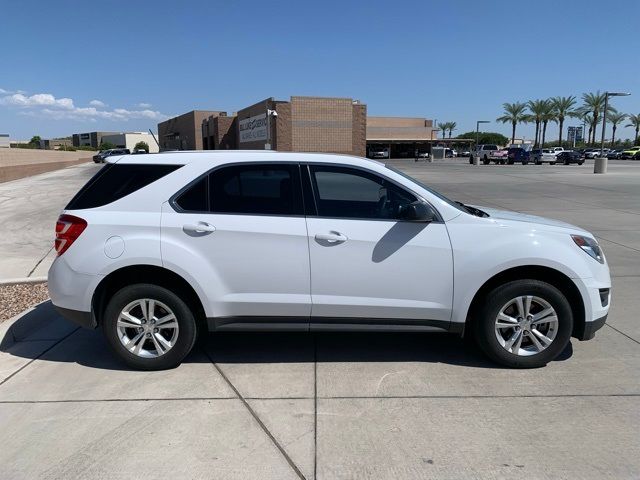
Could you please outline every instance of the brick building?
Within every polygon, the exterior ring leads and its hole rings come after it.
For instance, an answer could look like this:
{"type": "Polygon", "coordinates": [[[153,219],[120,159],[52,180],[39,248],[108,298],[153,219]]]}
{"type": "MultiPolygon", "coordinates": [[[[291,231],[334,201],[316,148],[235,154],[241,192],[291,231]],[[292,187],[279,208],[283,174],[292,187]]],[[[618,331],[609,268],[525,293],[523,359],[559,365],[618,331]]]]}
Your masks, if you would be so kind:
{"type": "Polygon", "coordinates": [[[219,115],[225,112],[194,110],[167,120],[158,124],[158,141],[161,150],[203,150],[202,124],[205,119],[215,115],[219,115]]]}

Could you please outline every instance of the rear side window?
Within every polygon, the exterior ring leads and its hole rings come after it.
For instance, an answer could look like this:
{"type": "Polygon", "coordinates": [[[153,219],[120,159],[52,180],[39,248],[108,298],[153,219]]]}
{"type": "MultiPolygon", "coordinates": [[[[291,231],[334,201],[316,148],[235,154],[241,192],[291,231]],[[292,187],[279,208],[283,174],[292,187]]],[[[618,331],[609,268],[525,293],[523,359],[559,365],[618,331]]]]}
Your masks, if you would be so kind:
{"type": "Polygon", "coordinates": [[[303,215],[303,207],[298,164],[244,164],[219,168],[192,184],[175,198],[174,204],[185,212],[200,212],[268,215],[303,215]]]}
{"type": "Polygon", "coordinates": [[[91,179],[73,198],[65,208],[71,210],[94,208],[109,204],[147,186],[179,168],[179,165],[123,164],[107,164],[91,178],[91,179]]]}
{"type": "Polygon", "coordinates": [[[254,164],[252,165],[241,165],[225,167],[212,172],[209,177],[209,185],[210,211],[214,213],[231,213],[284,215],[303,214],[298,166],[287,164],[254,164]]]}

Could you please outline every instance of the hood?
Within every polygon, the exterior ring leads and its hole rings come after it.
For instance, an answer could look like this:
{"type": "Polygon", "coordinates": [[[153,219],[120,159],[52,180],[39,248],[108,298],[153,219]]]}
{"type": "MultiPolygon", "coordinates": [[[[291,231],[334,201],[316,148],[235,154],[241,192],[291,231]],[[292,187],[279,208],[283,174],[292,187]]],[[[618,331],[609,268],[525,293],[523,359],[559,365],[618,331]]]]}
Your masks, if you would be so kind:
{"type": "Polygon", "coordinates": [[[515,221],[561,228],[575,231],[584,232],[584,229],[565,222],[538,216],[509,211],[495,209],[482,207],[477,207],[489,214],[491,219],[500,220],[515,221]]]}

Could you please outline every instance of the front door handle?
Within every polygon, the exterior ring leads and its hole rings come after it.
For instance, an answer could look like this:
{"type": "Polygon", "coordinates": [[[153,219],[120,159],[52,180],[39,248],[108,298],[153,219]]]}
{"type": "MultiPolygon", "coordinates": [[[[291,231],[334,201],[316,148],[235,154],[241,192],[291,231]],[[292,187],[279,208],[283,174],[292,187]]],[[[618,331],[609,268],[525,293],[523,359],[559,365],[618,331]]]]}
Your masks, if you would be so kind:
{"type": "Polygon", "coordinates": [[[206,234],[214,232],[217,229],[212,225],[206,222],[201,221],[196,224],[186,224],[183,226],[183,230],[185,233],[189,233],[206,234]]]}
{"type": "Polygon", "coordinates": [[[329,233],[320,233],[315,235],[315,240],[327,242],[332,244],[345,242],[349,239],[347,237],[338,232],[333,231],[329,233]]]}

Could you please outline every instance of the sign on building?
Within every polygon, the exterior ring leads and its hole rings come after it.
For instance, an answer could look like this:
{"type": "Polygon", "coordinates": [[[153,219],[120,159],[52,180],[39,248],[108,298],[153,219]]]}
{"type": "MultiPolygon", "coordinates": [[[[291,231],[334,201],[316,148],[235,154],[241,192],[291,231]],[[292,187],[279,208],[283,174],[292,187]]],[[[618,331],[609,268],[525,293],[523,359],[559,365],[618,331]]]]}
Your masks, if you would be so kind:
{"type": "Polygon", "coordinates": [[[239,121],[239,125],[240,143],[265,140],[266,141],[268,137],[267,122],[267,118],[266,113],[244,119],[239,121]]]}

